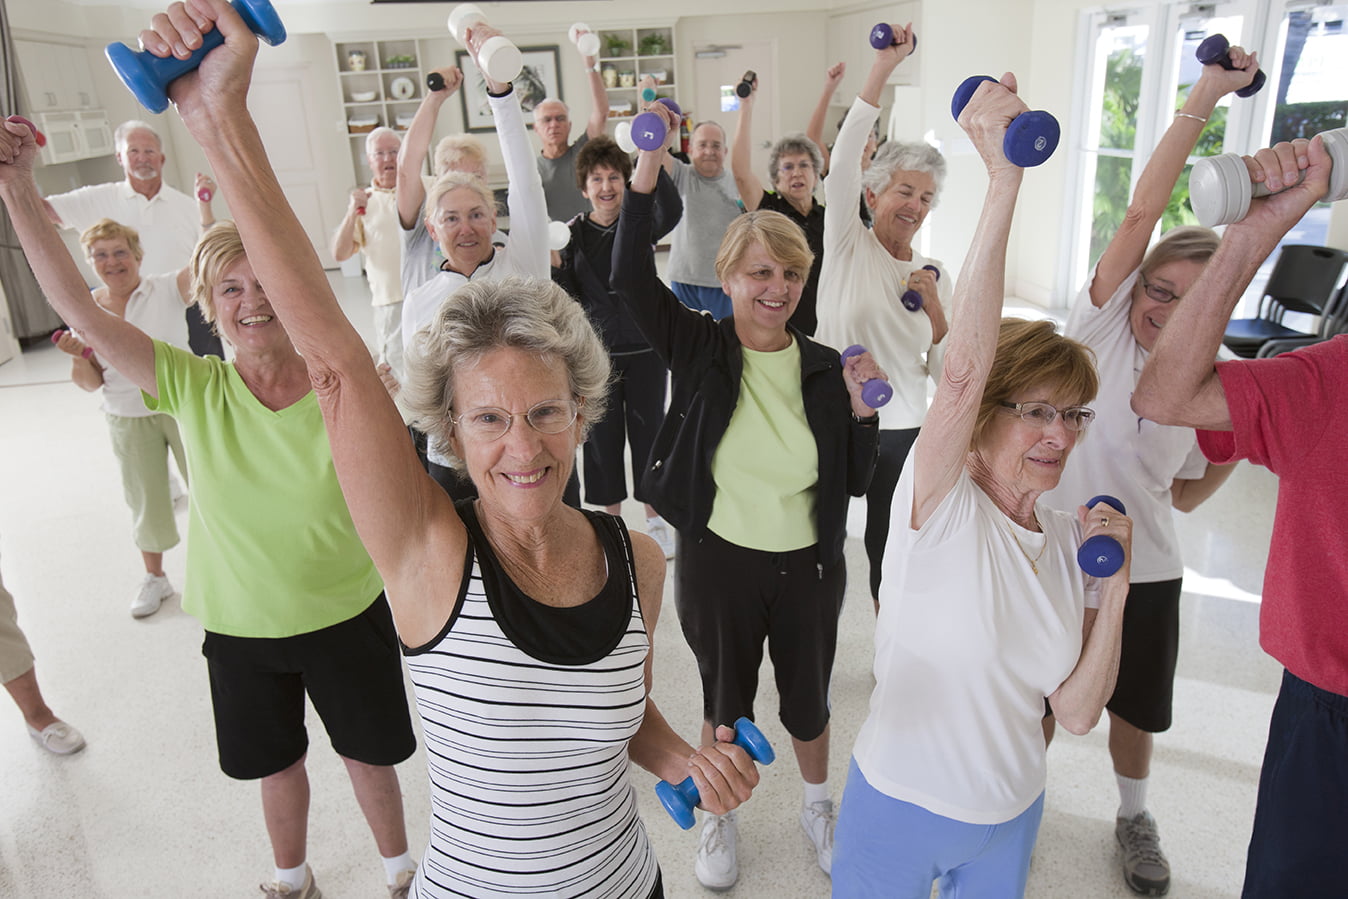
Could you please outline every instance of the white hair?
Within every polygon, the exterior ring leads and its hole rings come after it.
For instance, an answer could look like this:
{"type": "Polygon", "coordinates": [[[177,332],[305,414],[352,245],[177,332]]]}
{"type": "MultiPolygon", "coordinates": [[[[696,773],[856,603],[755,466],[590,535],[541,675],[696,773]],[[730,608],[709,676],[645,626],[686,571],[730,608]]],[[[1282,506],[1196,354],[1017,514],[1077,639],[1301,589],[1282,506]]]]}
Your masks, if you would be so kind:
{"type": "Polygon", "coordinates": [[[153,126],[143,120],[128,120],[121,123],[114,132],[114,145],[116,153],[120,154],[125,150],[128,137],[133,131],[144,131],[150,133],[154,138],[162,154],[163,148],[162,139],[153,126]]]}
{"type": "Polygon", "coordinates": [[[368,133],[365,143],[365,152],[367,156],[374,154],[375,145],[378,139],[386,135],[392,135],[401,145],[402,137],[395,130],[387,126],[380,126],[368,133]]]}

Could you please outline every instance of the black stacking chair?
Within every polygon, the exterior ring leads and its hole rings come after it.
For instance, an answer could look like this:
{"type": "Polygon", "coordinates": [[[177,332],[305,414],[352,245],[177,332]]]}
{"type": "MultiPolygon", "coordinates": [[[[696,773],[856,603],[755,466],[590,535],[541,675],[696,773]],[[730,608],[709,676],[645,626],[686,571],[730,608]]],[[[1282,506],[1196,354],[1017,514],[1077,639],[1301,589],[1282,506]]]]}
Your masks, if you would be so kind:
{"type": "Polygon", "coordinates": [[[1258,358],[1267,358],[1330,339],[1341,334],[1348,334],[1348,283],[1336,291],[1323,313],[1317,335],[1304,338],[1286,338],[1270,340],[1259,349],[1258,358]]]}
{"type": "Polygon", "coordinates": [[[1257,316],[1251,319],[1236,319],[1228,323],[1223,342],[1236,355],[1248,358],[1255,357],[1266,342],[1277,339],[1314,339],[1317,335],[1294,330],[1281,324],[1285,313],[1289,311],[1323,316],[1337,286],[1344,266],[1348,261],[1348,253],[1332,248],[1304,245],[1284,245],[1281,250],[1259,304],[1257,316]]]}

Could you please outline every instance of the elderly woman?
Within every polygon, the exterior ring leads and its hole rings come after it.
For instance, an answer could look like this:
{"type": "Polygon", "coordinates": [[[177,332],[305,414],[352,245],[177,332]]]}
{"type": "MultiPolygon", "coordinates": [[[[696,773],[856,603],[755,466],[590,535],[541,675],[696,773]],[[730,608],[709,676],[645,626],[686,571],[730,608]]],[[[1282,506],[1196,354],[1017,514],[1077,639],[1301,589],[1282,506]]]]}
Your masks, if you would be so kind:
{"type": "MultiPolygon", "coordinates": [[[[580,303],[606,344],[615,373],[610,396],[610,414],[592,427],[583,449],[586,501],[604,507],[609,514],[620,515],[622,502],[627,496],[624,456],[629,447],[635,498],[644,504],[648,531],[670,559],[675,549],[674,534],[647,500],[638,476],[649,456],[657,427],[664,415],[667,370],[610,286],[611,265],[617,223],[632,166],[630,157],[611,139],[602,135],[586,141],[575,158],[576,182],[592,209],[569,223],[570,241],[559,253],[560,264],[553,272],[554,280],[580,303]]],[[[677,190],[667,173],[659,178],[653,237],[658,240],[675,227],[684,210],[677,190]]]]}
{"type": "Polygon", "coordinates": [[[1140,373],[1165,323],[1218,246],[1218,236],[1207,228],[1182,227],[1172,230],[1148,252],[1147,246],[1208,118],[1222,97],[1247,85],[1259,66],[1254,56],[1235,46],[1229,50],[1233,70],[1214,64],[1206,67],[1146,164],[1121,227],[1104,252],[1070,312],[1065,333],[1093,349],[1101,379],[1098,433],[1079,452],[1059,487],[1044,499],[1052,507],[1071,511],[1083,498],[1105,490],[1124,502],[1135,523],[1135,540],[1118,682],[1109,703],[1109,747],[1120,796],[1115,833],[1122,850],[1123,880],[1136,892],[1162,896],[1168,889],[1171,871],[1146,801],[1154,734],[1169,729],[1179,640],[1179,611],[1183,570],[1171,509],[1191,511],[1215,491],[1231,473],[1232,465],[1212,465],[1203,458],[1193,429],[1160,425],[1136,416],[1129,405],[1140,373]]]}
{"type": "MultiPolygon", "coordinates": [[[[146,572],[129,612],[137,619],[153,615],[174,592],[163,568],[163,553],[179,543],[171,492],[168,455],[171,451],[181,474],[186,478],[186,464],[178,426],[172,417],[147,409],[137,385],[107,365],[77,335],[67,331],[59,336],[57,346],[72,357],[71,380],[85,391],[101,390],[113,450],[119,466],[125,500],[133,515],[133,536],[146,572]]],[[[81,242],[88,262],[104,285],[93,292],[94,299],[108,314],[125,319],[153,338],[190,351],[188,329],[183,316],[184,304],[192,304],[189,269],[142,277],[139,268],[144,253],[136,230],[105,218],[82,233],[81,242]]]]}
{"type": "MultiPolygon", "coordinates": [[[[833,817],[827,778],[829,735],[828,689],[845,581],[843,550],[847,496],[864,492],[874,463],[877,415],[860,399],[863,381],[881,375],[868,353],[841,362],[836,352],[810,340],[790,325],[812,258],[800,229],[780,213],[758,210],[735,219],[723,240],[716,261],[717,274],[733,303],[733,315],[719,322],[684,307],[657,276],[652,247],[653,198],[661,152],[642,151],[624,204],[613,259],[613,286],[672,375],[673,397],[642,479],[654,507],[680,532],[675,595],[681,626],[698,662],[703,687],[704,741],[711,739],[711,722],[752,716],[764,639],[768,642],[781,699],[779,717],[789,733],[805,785],[801,822],[826,873],[831,866],[833,817]]],[[[737,879],[735,816],[712,816],[705,823],[694,868],[701,884],[727,890],[737,879]]],[[[672,126],[674,117],[659,103],[651,107],[672,126]]]]}
{"type": "Polygon", "coordinates": [[[833,150],[831,175],[825,180],[825,261],[821,272],[818,339],[837,348],[863,342],[891,377],[895,395],[883,411],[879,456],[867,500],[865,536],[871,594],[878,604],[882,560],[890,524],[890,505],[899,474],[927,410],[927,376],[939,371],[938,346],[945,336],[953,280],[940,263],[922,256],[913,248],[913,239],[938,197],[946,166],[939,153],[925,144],[887,143],[862,175],[863,148],[879,113],[879,98],[893,70],[913,49],[911,28],[894,27],[897,44],[877,51],[873,66],[840,131],[833,150]],[[853,213],[864,187],[864,198],[873,213],[874,227],[868,230],[853,213]],[[921,309],[911,311],[900,301],[907,290],[916,290],[922,301],[921,309]]]}
{"type": "MultiPolygon", "coordinates": [[[[376,374],[359,336],[341,313],[319,263],[275,178],[245,102],[257,40],[227,4],[196,5],[194,13],[224,35],[225,45],[206,56],[194,77],[173,83],[173,95],[186,126],[220,168],[218,176],[275,310],[290,325],[318,398],[351,516],[382,574],[412,675],[427,744],[432,796],[430,844],[411,890],[412,896],[661,896],[659,869],[637,813],[628,758],[669,781],[693,776],[705,808],[723,813],[747,799],[758,777],[746,753],[726,741],[696,751],[669,728],[650,697],[651,641],[659,609],[665,560],[654,542],[601,513],[583,513],[561,503],[564,485],[588,423],[602,415],[610,370],[604,348],[579,306],[553,283],[514,279],[473,281],[438,306],[410,355],[406,402],[438,448],[474,481],[479,498],[455,504],[420,468],[397,411],[376,374]]],[[[178,40],[192,47],[201,39],[196,21],[176,7],[140,37],[148,51],[163,54],[178,40]]]]}
{"type": "Polygon", "coordinates": [[[1083,734],[1094,725],[1113,687],[1129,567],[1089,586],[1074,557],[1082,535],[1109,534],[1127,548],[1131,522],[1103,503],[1075,518],[1037,502],[1054,485],[1093,414],[1085,405],[1096,394],[1097,378],[1087,349],[1055,333],[1051,322],[999,321],[1010,223],[1023,172],[1003,158],[1002,142],[1007,124],[1024,109],[1010,77],[981,86],[959,120],[985,161],[991,183],[957,291],[958,312],[933,405],[894,495],[895,528],[885,559],[870,713],[858,736],[838,827],[834,888],[846,897],[927,897],[938,879],[942,897],[1022,895],[1044,801],[1046,749],[1040,727],[1045,698],[1069,731],[1083,734]]]}
{"type": "Polygon", "coordinates": [[[126,319],[110,314],[91,297],[65,246],[44,219],[32,169],[37,147],[28,126],[9,121],[0,135],[0,190],[34,271],[52,306],[104,360],[143,392],[148,409],[174,416],[182,430],[193,491],[183,607],[203,624],[221,769],[232,778],[260,780],[263,810],[276,866],[275,880],[263,888],[268,896],[315,897],[319,894],[305,860],[309,790],[304,698],[307,693],[345,765],[384,862],[388,884],[405,892],[414,863],[408,854],[396,765],[415,750],[391,618],[378,574],[362,546],[342,497],[305,365],[275,315],[233,225],[223,222],[203,235],[192,258],[192,291],[206,318],[235,349],[233,363],[193,354],[152,338],[126,319]]]}
{"type": "Polygon", "coordinates": [[[777,211],[787,216],[801,228],[814,258],[798,304],[789,323],[808,336],[814,335],[817,325],[816,305],[820,272],[825,250],[824,233],[824,207],[813,197],[823,165],[820,148],[804,134],[789,134],[774,142],[769,159],[768,170],[772,191],[766,190],[751,167],[751,145],[752,113],[758,86],[757,77],[752,80],[750,96],[741,99],[731,154],[732,171],[741,201],[748,212],[760,209],[777,211]]]}

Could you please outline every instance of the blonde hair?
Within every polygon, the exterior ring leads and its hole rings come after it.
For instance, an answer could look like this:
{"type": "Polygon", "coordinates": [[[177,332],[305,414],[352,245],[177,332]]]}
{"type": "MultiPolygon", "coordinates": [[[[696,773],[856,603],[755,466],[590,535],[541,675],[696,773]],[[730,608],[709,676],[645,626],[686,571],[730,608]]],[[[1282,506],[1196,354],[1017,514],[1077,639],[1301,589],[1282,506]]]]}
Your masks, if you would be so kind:
{"type": "Polygon", "coordinates": [[[612,368],[607,351],[582,308],[561,287],[547,280],[510,277],[495,281],[469,281],[442,301],[433,319],[417,333],[406,356],[406,377],[400,397],[417,425],[457,470],[463,471],[464,463],[450,445],[451,417],[455,399],[455,374],[462,368],[476,364],[487,352],[507,346],[564,362],[571,392],[580,405],[584,432],[602,417],[606,408],[612,368]]]}
{"type": "Polygon", "coordinates": [[[477,174],[485,179],[487,171],[487,157],[481,142],[475,138],[467,135],[452,135],[444,138],[437,144],[433,156],[433,172],[437,177],[451,171],[466,171],[477,174]]]}
{"type": "Polygon", "coordinates": [[[728,227],[715,259],[715,271],[719,280],[725,281],[730,272],[737,266],[752,245],[761,245],[776,262],[799,273],[803,282],[808,275],[814,257],[800,228],[782,213],[769,210],[759,210],[739,215],[728,227]]]}
{"type": "Polygon", "coordinates": [[[1159,242],[1148,251],[1139,269],[1143,276],[1149,275],[1158,268],[1175,261],[1188,260],[1206,263],[1216,250],[1220,242],[1219,236],[1211,229],[1200,226],[1182,226],[1173,229],[1165,234],[1159,242]]]}
{"type": "Polygon", "coordinates": [[[218,335],[218,330],[212,288],[224,275],[225,271],[247,254],[235,223],[228,220],[221,220],[206,230],[196,244],[190,263],[192,300],[198,305],[205,320],[212,325],[213,331],[218,335]]]}
{"type": "Polygon", "coordinates": [[[1094,400],[1099,388],[1094,353],[1084,344],[1059,334],[1053,322],[1048,320],[1031,321],[1015,318],[1004,318],[1000,325],[994,360],[986,382],[970,445],[976,446],[994,414],[1017,393],[1033,386],[1047,384],[1066,395],[1072,405],[1084,405],[1094,400]]]}
{"type": "Polygon", "coordinates": [[[92,257],[92,246],[96,241],[122,239],[138,262],[142,260],[144,254],[138,232],[133,228],[107,218],[103,218],[87,229],[80,235],[80,242],[86,257],[92,257]]]}
{"type": "Polygon", "coordinates": [[[429,222],[438,209],[440,200],[451,191],[461,188],[467,188],[475,191],[494,216],[497,212],[494,193],[477,175],[459,171],[449,171],[438,177],[428,191],[424,207],[424,216],[429,222]]]}

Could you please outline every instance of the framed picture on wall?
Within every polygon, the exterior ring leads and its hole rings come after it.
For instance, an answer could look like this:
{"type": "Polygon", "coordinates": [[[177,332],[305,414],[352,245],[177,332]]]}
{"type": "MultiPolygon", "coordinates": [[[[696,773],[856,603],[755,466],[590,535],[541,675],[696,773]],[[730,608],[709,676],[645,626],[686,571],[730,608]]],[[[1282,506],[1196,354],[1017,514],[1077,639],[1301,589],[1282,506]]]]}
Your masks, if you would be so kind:
{"type": "MultiPolygon", "coordinates": [[[[526,123],[533,124],[533,109],[547,98],[563,99],[560,84],[560,58],[558,45],[520,48],[524,64],[523,70],[513,85],[524,112],[526,123]]],[[[468,132],[482,132],[496,130],[488,100],[485,82],[467,50],[458,50],[456,56],[457,66],[466,74],[460,92],[464,121],[468,132]]]]}

